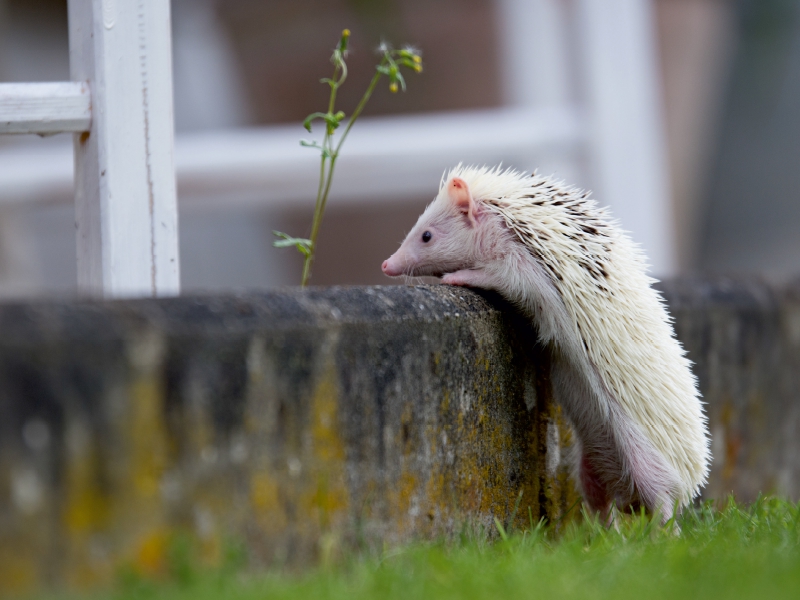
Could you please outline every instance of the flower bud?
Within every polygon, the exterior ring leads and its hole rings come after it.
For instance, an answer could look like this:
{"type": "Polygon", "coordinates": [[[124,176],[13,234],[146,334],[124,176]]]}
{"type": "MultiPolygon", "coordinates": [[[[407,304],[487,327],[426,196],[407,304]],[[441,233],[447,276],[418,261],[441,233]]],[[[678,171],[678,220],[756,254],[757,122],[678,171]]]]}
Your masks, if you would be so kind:
{"type": "Polygon", "coordinates": [[[339,51],[344,54],[347,50],[348,41],[350,34],[350,29],[343,29],[339,45],[339,51]]]}

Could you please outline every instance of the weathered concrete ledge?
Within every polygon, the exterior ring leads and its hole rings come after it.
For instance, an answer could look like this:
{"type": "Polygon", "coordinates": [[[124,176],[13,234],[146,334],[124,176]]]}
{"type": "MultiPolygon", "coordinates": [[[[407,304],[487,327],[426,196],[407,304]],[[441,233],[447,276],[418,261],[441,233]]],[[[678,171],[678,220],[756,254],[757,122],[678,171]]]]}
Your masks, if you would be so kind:
{"type": "Polygon", "coordinates": [[[784,286],[771,286],[757,280],[738,280],[719,278],[714,280],[692,279],[677,280],[660,284],[675,320],[676,332],[693,362],[707,409],[712,440],[713,466],[704,497],[721,498],[732,492],[741,500],[752,501],[761,493],[772,493],[800,500],[800,281],[784,286]]]}
{"type": "MultiPolygon", "coordinates": [[[[242,296],[111,302],[54,302],[0,305],[0,591],[49,584],[85,585],[109,581],[123,564],[151,573],[163,569],[171,535],[191,531],[209,562],[219,557],[227,540],[243,541],[254,564],[300,564],[343,547],[362,547],[458,533],[466,527],[492,532],[495,519],[559,518],[577,499],[566,473],[570,436],[550,395],[546,352],[537,346],[534,332],[499,297],[443,286],[294,290],[242,296]]],[[[662,283],[681,338],[695,364],[710,416],[715,463],[706,496],[719,497],[733,491],[747,501],[761,491],[800,496],[800,287],[772,288],[762,283],[719,280],[662,283]]]]}
{"type": "Polygon", "coordinates": [[[37,303],[0,306],[0,581],[0,588],[23,588],[41,583],[82,585],[109,580],[122,563],[146,571],[162,570],[171,534],[182,530],[194,533],[212,562],[228,539],[244,540],[255,564],[303,563],[338,548],[398,543],[412,538],[448,536],[468,528],[494,532],[494,517],[507,522],[515,512],[519,522],[558,517],[577,500],[560,456],[569,439],[559,439],[559,412],[550,400],[544,356],[536,346],[535,333],[497,298],[443,286],[286,291],[259,295],[99,303],[37,303]]]}

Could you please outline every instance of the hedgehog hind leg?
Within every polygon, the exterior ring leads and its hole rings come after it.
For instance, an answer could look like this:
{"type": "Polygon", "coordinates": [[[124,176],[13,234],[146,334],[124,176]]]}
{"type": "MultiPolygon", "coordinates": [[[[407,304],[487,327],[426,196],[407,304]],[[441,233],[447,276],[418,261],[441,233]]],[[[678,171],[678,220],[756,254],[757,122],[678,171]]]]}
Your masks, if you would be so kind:
{"type": "Polygon", "coordinates": [[[631,428],[624,437],[626,466],[634,491],[627,503],[629,507],[644,504],[648,511],[661,521],[662,526],[669,523],[681,508],[680,479],[675,471],[636,428],[631,428]]]}
{"type": "Polygon", "coordinates": [[[613,508],[611,495],[605,482],[596,468],[588,454],[584,452],[580,458],[579,471],[579,479],[584,502],[593,514],[597,515],[607,526],[610,525],[613,519],[613,508]]]}

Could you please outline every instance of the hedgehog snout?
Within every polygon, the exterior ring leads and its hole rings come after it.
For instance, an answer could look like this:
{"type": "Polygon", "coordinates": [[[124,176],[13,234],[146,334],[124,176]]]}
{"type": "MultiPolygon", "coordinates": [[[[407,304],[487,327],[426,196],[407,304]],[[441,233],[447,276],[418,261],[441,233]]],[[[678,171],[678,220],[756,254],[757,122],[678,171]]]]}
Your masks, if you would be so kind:
{"type": "Polygon", "coordinates": [[[401,261],[396,260],[396,255],[392,255],[391,257],[383,262],[381,267],[384,274],[390,277],[395,277],[403,274],[400,264],[401,261]]]}

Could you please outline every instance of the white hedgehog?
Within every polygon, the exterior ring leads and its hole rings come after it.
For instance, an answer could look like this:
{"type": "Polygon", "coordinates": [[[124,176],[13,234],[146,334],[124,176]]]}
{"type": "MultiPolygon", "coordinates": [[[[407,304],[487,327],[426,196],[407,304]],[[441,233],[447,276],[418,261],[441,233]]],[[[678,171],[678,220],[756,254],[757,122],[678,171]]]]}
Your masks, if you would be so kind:
{"type": "Polygon", "coordinates": [[[610,522],[614,507],[624,510],[642,505],[666,522],[697,495],[706,478],[710,459],[707,426],[688,359],[674,334],[660,294],[652,288],[642,252],[604,211],[584,192],[537,174],[529,177],[512,170],[463,167],[459,165],[442,180],[437,197],[426,209],[397,252],[382,264],[386,276],[438,276],[443,283],[496,290],[532,319],[542,341],[551,344],[553,356],[551,377],[555,394],[570,420],[580,444],[577,474],[586,504],[610,522]]]}

